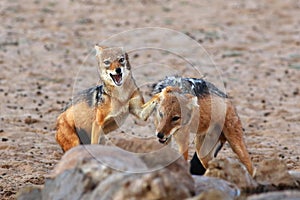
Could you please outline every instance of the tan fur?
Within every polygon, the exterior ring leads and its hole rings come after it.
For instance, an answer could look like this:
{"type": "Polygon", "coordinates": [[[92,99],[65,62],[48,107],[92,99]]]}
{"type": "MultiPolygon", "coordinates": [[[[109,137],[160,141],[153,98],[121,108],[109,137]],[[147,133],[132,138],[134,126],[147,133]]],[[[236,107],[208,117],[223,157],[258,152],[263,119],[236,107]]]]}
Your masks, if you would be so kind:
{"type": "Polygon", "coordinates": [[[228,141],[232,149],[241,161],[246,167],[250,174],[253,174],[253,169],[251,161],[243,139],[243,131],[241,122],[232,104],[229,99],[220,97],[216,95],[212,94],[201,97],[197,97],[187,94],[181,94],[179,89],[174,87],[169,86],[160,93],[160,98],[161,100],[158,106],[155,123],[157,128],[157,134],[159,133],[164,134],[164,141],[167,137],[171,138],[170,134],[173,134],[175,140],[179,147],[179,150],[187,160],[187,156],[189,137],[189,133],[192,132],[196,133],[195,139],[196,151],[199,159],[206,169],[208,166],[208,162],[213,159],[214,155],[219,144],[223,144],[228,141]],[[176,121],[171,121],[174,116],[180,117],[180,119],[176,121]],[[197,106],[193,101],[197,98],[197,106]]]}
{"type": "Polygon", "coordinates": [[[130,113],[143,120],[147,120],[147,119],[154,109],[159,99],[158,95],[154,96],[150,101],[145,104],[142,96],[133,78],[130,70],[131,68],[127,54],[125,54],[126,62],[125,64],[121,62],[120,57],[124,54],[121,48],[106,48],[96,45],[95,48],[97,52],[96,57],[98,61],[100,76],[103,83],[103,88],[104,92],[101,97],[102,101],[91,107],[87,102],[80,102],[71,106],[57,118],[57,125],[56,140],[65,152],[66,151],[75,146],[80,145],[80,139],[76,131],[80,129],[85,131],[91,139],[91,144],[99,144],[102,134],[106,134],[118,128],[130,113]],[[122,83],[117,86],[110,74],[115,74],[117,68],[122,69],[122,83]],[[106,60],[110,61],[109,65],[104,64],[106,60]]]}

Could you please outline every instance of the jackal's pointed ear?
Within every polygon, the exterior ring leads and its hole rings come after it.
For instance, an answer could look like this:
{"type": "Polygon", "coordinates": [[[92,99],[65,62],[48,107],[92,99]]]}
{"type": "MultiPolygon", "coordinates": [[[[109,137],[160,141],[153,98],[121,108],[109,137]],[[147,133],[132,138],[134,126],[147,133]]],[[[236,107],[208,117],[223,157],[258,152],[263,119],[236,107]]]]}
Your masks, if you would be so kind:
{"type": "Polygon", "coordinates": [[[103,51],[104,47],[103,47],[99,45],[97,43],[94,47],[96,51],[96,56],[101,55],[103,51]]]}
{"type": "Polygon", "coordinates": [[[182,125],[190,125],[192,121],[194,118],[194,110],[195,112],[198,108],[197,97],[189,94],[186,94],[182,97],[186,100],[184,100],[185,105],[181,111],[182,125]]]}
{"type": "Polygon", "coordinates": [[[165,96],[169,94],[167,93],[171,93],[172,91],[172,86],[166,86],[168,87],[163,88],[161,92],[160,91],[159,96],[161,100],[164,99],[165,96]]]}
{"type": "Polygon", "coordinates": [[[131,68],[131,66],[129,61],[129,57],[127,53],[125,51],[125,58],[127,62],[126,65],[126,67],[129,71],[131,68]]]}
{"type": "Polygon", "coordinates": [[[156,95],[161,102],[163,100],[165,95],[164,94],[163,92],[159,92],[161,93],[157,93],[156,95]]]}

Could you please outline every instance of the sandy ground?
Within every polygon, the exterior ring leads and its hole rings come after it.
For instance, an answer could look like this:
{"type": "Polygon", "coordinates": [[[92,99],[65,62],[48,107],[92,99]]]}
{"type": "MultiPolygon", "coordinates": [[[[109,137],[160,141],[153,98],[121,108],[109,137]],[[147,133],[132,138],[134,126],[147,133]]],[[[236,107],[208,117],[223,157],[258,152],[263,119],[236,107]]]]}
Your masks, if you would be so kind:
{"type": "MultiPolygon", "coordinates": [[[[161,27],[173,29],[186,34],[197,41],[203,46],[214,61],[226,86],[226,90],[233,100],[245,128],[245,139],[254,164],[273,155],[278,156],[284,160],[290,170],[300,170],[300,52],[300,0],[278,1],[224,1],[218,0],[213,3],[206,1],[193,2],[189,1],[162,1],[151,0],[135,1],[112,0],[103,1],[93,0],[83,1],[25,0],[3,0],[0,4],[1,27],[0,38],[0,188],[0,199],[14,199],[17,191],[25,185],[42,185],[47,175],[59,160],[63,152],[54,140],[56,118],[73,94],[73,90],[78,90],[97,83],[96,62],[92,56],[87,59],[95,43],[106,39],[113,35],[133,28],[150,27],[161,27]]],[[[130,54],[132,62],[144,63],[148,60],[153,63],[165,63],[176,71],[165,68],[141,66],[136,72],[136,79],[151,82],[160,79],[166,74],[176,74],[190,75],[189,71],[181,69],[184,63],[157,51],[153,52],[143,51],[130,54]]],[[[154,126],[150,123],[140,127],[128,120],[122,128],[123,131],[138,135],[142,132],[152,136],[154,126]]],[[[202,68],[208,80],[216,80],[220,82],[208,65],[202,68]]],[[[126,47],[128,40],[139,47],[139,34],[134,38],[123,38],[119,43],[126,47]]],[[[195,51],[179,39],[175,42],[189,54],[195,51]]],[[[227,144],[219,156],[234,156],[227,144]]],[[[157,33],[156,37],[161,39],[162,35],[157,33]]]]}

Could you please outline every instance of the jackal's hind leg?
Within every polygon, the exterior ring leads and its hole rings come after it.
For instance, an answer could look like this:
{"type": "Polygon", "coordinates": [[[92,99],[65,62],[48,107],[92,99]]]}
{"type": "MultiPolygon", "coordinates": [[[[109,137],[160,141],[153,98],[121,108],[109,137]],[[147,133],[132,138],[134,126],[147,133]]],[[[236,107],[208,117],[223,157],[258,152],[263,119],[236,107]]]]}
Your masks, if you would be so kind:
{"type": "Polygon", "coordinates": [[[241,122],[234,109],[230,107],[228,108],[230,109],[226,117],[225,125],[223,131],[226,139],[230,145],[232,149],[237,155],[240,160],[246,167],[248,171],[252,176],[253,174],[253,168],[249,153],[248,153],[243,137],[243,131],[242,127],[241,122]]]}
{"type": "Polygon", "coordinates": [[[80,143],[80,141],[76,133],[75,127],[68,123],[68,120],[66,119],[64,114],[63,114],[57,119],[57,123],[56,127],[57,131],[55,135],[56,140],[57,142],[61,147],[64,152],[65,152],[73,147],[78,146],[80,143]]]}
{"type": "Polygon", "coordinates": [[[248,152],[246,148],[246,146],[242,137],[238,137],[238,139],[234,137],[228,136],[226,138],[230,145],[232,149],[237,155],[240,160],[246,167],[248,171],[252,176],[253,174],[253,168],[249,153],[248,152]]]}

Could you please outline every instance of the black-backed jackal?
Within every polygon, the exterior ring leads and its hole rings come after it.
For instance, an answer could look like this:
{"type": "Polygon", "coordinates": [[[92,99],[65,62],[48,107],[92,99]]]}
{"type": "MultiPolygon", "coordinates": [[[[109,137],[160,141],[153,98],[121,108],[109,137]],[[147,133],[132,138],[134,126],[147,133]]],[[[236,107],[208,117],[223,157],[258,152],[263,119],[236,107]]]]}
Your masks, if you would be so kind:
{"type": "Polygon", "coordinates": [[[154,96],[149,102],[145,103],[141,94],[132,76],[131,69],[127,54],[123,52],[123,48],[109,48],[96,45],[96,56],[99,68],[100,78],[104,85],[95,86],[81,92],[73,98],[71,105],[66,108],[64,112],[59,115],[56,127],[57,131],[55,136],[58,143],[62,148],[65,151],[80,144],[98,144],[102,135],[110,132],[118,128],[125,120],[129,113],[130,113],[143,120],[147,120],[147,119],[154,109],[158,100],[157,96],[154,96]]]}
{"type": "Polygon", "coordinates": [[[203,166],[207,168],[209,161],[214,158],[227,140],[231,147],[243,164],[244,164],[251,175],[253,174],[253,167],[243,139],[243,129],[239,118],[234,107],[227,96],[212,84],[202,79],[174,77],[168,77],[154,86],[153,94],[160,95],[160,101],[157,107],[155,122],[156,128],[156,134],[161,143],[167,143],[173,136],[179,147],[179,150],[187,160],[188,156],[189,136],[190,132],[195,133],[195,141],[197,155],[203,166]]]}

